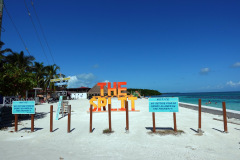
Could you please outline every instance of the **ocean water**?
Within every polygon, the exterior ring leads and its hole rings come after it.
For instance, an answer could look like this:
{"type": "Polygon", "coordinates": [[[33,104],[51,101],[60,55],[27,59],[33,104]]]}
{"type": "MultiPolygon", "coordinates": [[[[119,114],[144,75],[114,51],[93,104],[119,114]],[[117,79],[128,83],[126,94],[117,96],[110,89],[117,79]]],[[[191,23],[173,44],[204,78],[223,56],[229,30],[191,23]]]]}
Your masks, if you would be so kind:
{"type": "Polygon", "coordinates": [[[225,102],[226,104],[226,108],[229,109],[233,110],[240,111],[240,92],[203,92],[199,93],[173,93],[163,94],[159,96],[153,96],[156,97],[179,97],[179,102],[189,103],[194,104],[198,104],[198,99],[201,99],[202,103],[202,105],[214,107],[218,108],[222,108],[222,102],[225,102]],[[212,103],[209,103],[210,102],[212,103]]]}

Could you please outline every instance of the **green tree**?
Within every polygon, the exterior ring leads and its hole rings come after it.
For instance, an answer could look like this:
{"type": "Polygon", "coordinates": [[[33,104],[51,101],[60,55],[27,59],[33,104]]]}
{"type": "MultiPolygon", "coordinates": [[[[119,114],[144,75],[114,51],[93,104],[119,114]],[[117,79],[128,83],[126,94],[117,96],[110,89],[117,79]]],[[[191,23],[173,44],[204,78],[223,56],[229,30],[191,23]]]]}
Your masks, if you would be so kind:
{"type": "Polygon", "coordinates": [[[8,56],[4,56],[1,73],[0,85],[1,87],[0,94],[5,96],[16,95],[24,95],[25,91],[33,88],[36,83],[34,75],[31,71],[30,72],[32,63],[35,58],[32,56],[25,56],[23,52],[18,53],[16,52],[11,52],[13,53],[6,55],[8,56]]]}
{"type": "Polygon", "coordinates": [[[46,86],[45,84],[45,80],[44,82],[46,75],[47,77],[47,68],[43,65],[43,61],[42,63],[36,62],[34,62],[33,72],[35,73],[35,77],[37,86],[38,87],[44,88],[46,86]]]}
{"type": "Polygon", "coordinates": [[[47,88],[51,89],[50,90],[51,93],[53,88],[54,90],[54,83],[50,82],[50,80],[55,78],[59,78],[58,74],[57,73],[58,69],[59,70],[61,69],[55,64],[53,65],[46,66],[46,70],[47,76],[45,78],[45,85],[46,91],[47,93],[47,88]]]}
{"type": "Polygon", "coordinates": [[[23,51],[19,52],[21,53],[13,52],[13,53],[6,56],[5,59],[6,57],[6,62],[12,64],[13,64],[18,67],[25,70],[30,71],[32,70],[33,62],[36,59],[32,56],[25,56],[23,51]]]}
{"type": "MultiPolygon", "coordinates": [[[[2,71],[2,68],[5,61],[5,57],[7,57],[3,54],[8,53],[12,53],[12,50],[8,48],[7,48],[3,50],[0,50],[0,71],[2,71]]],[[[4,43],[0,41],[0,49],[3,47],[4,43]]]]}

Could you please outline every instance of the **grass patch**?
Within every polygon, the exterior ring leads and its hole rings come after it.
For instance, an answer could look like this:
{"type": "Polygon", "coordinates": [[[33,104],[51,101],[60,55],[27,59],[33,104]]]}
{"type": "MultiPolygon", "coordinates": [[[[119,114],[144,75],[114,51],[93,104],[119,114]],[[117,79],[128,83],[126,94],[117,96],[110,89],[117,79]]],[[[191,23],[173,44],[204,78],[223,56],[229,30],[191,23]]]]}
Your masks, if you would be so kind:
{"type": "Polygon", "coordinates": [[[114,133],[114,131],[110,131],[108,127],[107,129],[105,129],[103,130],[103,134],[109,134],[114,133]]]}
{"type": "Polygon", "coordinates": [[[152,132],[148,132],[148,134],[153,135],[162,135],[160,136],[169,135],[180,135],[184,133],[185,132],[181,130],[177,130],[177,132],[175,132],[172,130],[158,130],[154,132],[150,131],[152,132]]]}

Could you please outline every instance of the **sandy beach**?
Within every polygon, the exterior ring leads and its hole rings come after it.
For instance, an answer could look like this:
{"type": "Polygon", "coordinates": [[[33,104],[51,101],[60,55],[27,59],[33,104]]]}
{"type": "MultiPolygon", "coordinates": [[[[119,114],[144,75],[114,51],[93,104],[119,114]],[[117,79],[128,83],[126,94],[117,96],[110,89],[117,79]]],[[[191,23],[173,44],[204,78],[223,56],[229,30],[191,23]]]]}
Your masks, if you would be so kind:
{"type": "MultiPolygon", "coordinates": [[[[145,127],[152,127],[152,115],[149,111],[147,99],[139,99],[135,101],[136,109],[141,112],[129,112],[129,131],[127,134],[125,130],[126,121],[125,112],[112,112],[112,128],[115,133],[109,134],[103,134],[103,130],[108,128],[108,113],[93,113],[93,133],[89,133],[89,119],[90,115],[87,111],[89,107],[89,101],[84,98],[79,100],[71,100],[68,102],[72,105],[71,133],[67,133],[67,116],[59,120],[55,120],[57,107],[57,103],[53,103],[54,109],[54,115],[53,128],[54,132],[49,133],[50,109],[50,104],[36,105],[35,133],[30,132],[31,120],[24,120],[19,122],[17,133],[13,132],[15,127],[11,127],[0,131],[0,151],[1,159],[6,160],[18,159],[33,160],[55,160],[62,159],[66,160],[79,159],[164,159],[173,160],[177,159],[184,160],[204,160],[208,159],[215,160],[238,160],[240,156],[240,119],[228,119],[228,121],[233,123],[228,123],[228,129],[229,133],[223,133],[223,122],[215,120],[212,118],[222,119],[222,115],[217,115],[206,113],[202,113],[202,125],[203,135],[199,135],[195,132],[198,128],[198,112],[191,109],[180,107],[177,116],[177,129],[185,132],[180,135],[165,135],[165,136],[149,134],[151,131],[145,127]]],[[[173,128],[173,113],[156,113],[156,127],[161,128],[173,128]]],[[[112,108],[120,108],[120,101],[112,99],[112,108]]]]}

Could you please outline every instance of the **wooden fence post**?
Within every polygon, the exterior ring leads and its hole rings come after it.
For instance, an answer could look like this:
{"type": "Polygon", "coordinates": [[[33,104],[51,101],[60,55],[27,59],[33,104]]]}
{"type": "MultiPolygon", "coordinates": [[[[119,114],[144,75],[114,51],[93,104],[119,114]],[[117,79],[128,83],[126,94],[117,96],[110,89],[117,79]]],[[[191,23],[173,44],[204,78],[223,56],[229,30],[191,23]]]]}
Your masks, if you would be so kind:
{"type": "Polygon", "coordinates": [[[174,127],[174,131],[177,132],[177,128],[176,117],[176,113],[174,111],[173,115],[174,127]]]}
{"type": "Polygon", "coordinates": [[[53,105],[51,105],[50,108],[50,132],[53,132],[53,105]]]}
{"type": "Polygon", "coordinates": [[[199,109],[198,112],[198,133],[202,133],[201,126],[201,99],[199,99],[198,102],[199,109]]]}
{"type": "Polygon", "coordinates": [[[15,132],[19,131],[18,130],[18,116],[19,115],[15,114],[15,132]]]}
{"type": "Polygon", "coordinates": [[[90,133],[92,133],[92,105],[90,105],[90,133]]]}
{"type": "Polygon", "coordinates": [[[224,128],[224,132],[227,133],[228,133],[227,124],[227,117],[226,110],[226,106],[225,102],[222,102],[223,112],[224,128]]]}
{"type": "Polygon", "coordinates": [[[31,132],[34,132],[34,114],[31,114],[31,132]]]}
{"type": "Polygon", "coordinates": [[[156,130],[155,125],[155,112],[152,112],[153,125],[153,132],[157,131],[156,130]]]}
{"type": "Polygon", "coordinates": [[[112,131],[111,124],[111,104],[108,104],[108,110],[109,124],[109,131],[111,132],[112,131]]]}
{"type": "Polygon", "coordinates": [[[126,115],[126,130],[129,131],[129,116],[128,105],[128,101],[125,101],[126,115]]]}
{"type": "Polygon", "coordinates": [[[71,105],[69,105],[68,108],[68,133],[70,133],[71,123],[71,105]]]}

